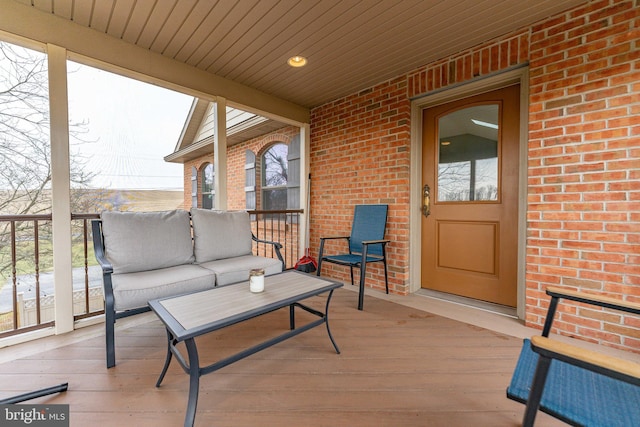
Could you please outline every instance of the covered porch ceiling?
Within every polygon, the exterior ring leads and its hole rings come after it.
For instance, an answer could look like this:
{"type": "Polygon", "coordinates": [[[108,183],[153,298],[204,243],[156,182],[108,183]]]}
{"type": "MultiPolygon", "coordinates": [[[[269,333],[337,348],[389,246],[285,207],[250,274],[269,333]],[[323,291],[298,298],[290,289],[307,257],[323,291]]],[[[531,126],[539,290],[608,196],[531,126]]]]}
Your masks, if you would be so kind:
{"type": "Polygon", "coordinates": [[[514,31],[585,2],[585,0],[541,0],[526,2],[519,0],[461,0],[456,2],[433,0],[230,0],[221,1],[199,0],[85,0],[13,0],[41,13],[55,16],[206,72],[302,107],[309,109],[354,93],[432,62],[504,34],[514,31]],[[289,67],[285,61],[296,54],[308,58],[308,66],[296,69],[289,67]]]}

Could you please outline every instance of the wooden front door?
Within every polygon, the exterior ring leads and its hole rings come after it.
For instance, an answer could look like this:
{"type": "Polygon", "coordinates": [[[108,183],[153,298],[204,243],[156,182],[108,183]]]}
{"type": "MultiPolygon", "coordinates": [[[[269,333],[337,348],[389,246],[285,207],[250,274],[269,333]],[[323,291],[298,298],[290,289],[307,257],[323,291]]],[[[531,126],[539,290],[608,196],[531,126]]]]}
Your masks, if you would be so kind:
{"type": "Polygon", "coordinates": [[[499,304],[515,307],[517,295],[517,246],[519,143],[519,84],[501,89],[426,109],[423,113],[423,157],[422,274],[422,287],[499,304]]]}

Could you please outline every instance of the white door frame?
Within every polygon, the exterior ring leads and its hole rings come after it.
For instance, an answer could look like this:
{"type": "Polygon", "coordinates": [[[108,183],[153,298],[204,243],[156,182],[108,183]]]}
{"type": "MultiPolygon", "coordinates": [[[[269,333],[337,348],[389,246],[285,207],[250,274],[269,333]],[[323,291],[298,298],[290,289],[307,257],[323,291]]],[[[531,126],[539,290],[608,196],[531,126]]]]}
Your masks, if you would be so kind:
{"type": "Polygon", "coordinates": [[[421,289],[421,215],[422,193],[421,185],[422,181],[422,113],[424,109],[459,99],[468,97],[514,84],[520,83],[520,131],[518,219],[518,255],[517,294],[517,317],[523,319],[525,315],[525,271],[526,239],[527,173],[528,112],[528,67],[519,67],[510,70],[485,77],[463,84],[425,94],[413,99],[411,103],[411,141],[410,226],[410,292],[415,292],[421,289]]]}

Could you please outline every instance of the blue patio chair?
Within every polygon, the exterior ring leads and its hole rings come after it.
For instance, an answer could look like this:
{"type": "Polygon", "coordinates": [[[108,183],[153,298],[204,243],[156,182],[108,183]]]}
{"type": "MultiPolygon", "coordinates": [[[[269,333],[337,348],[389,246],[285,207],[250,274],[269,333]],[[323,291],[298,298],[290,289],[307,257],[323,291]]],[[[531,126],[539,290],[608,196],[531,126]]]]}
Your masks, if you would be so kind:
{"type": "Polygon", "coordinates": [[[323,262],[333,263],[350,267],[351,282],[354,286],[354,278],[353,271],[354,267],[360,269],[358,310],[363,310],[364,289],[366,273],[366,264],[376,262],[382,262],[384,266],[385,284],[386,293],[389,294],[386,255],[386,246],[389,241],[384,239],[387,217],[388,205],[356,205],[350,236],[324,237],[320,239],[320,245],[317,275],[320,276],[323,262]],[[348,253],[329,255],[324,254],[324,241],[332,239],[346,239],[348,243],[348,253]]]}
{"type": "Polygon", "coordinates": [[[640,315],[640,304],[553,287],[548,287],[547,292],[551,300],[542,334],[525,340],[510,384],[507,390],[507,397],[526,404],[523,426],[528,427],[534,424],[537,411],[541,410],[573,426],[595,426],[610,427],[640,425],[640,363],[613,357],[548,338],[559,300],[564,299],[640,315]]]}

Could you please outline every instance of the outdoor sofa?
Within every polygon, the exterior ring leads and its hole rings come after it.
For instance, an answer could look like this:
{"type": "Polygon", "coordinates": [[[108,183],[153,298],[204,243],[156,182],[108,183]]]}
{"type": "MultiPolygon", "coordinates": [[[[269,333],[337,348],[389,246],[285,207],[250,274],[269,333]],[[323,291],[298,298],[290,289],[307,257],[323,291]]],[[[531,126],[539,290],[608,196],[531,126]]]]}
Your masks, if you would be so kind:
{"type": "Polygon", "coordinates": [[[216,211],[201,209],[191,209],[191,211],[179,210],[156,212],[126,212],[104,211],[99,220],[92,220],[93,241],[96,258],[102,269],[105,307],[106,351],[107,368],[115,366],[115,346],[114,329],[116,319],[149,311],[148,300],[194,292],[247,280],[251,269],[264,269],[266,275],[280,273],[284,268],[280,243],[258,240],[252,233],[249,214],[243,211],[216,211]],[[253,241],[271,245],[278,259],[253,255],[253,241]]]}

